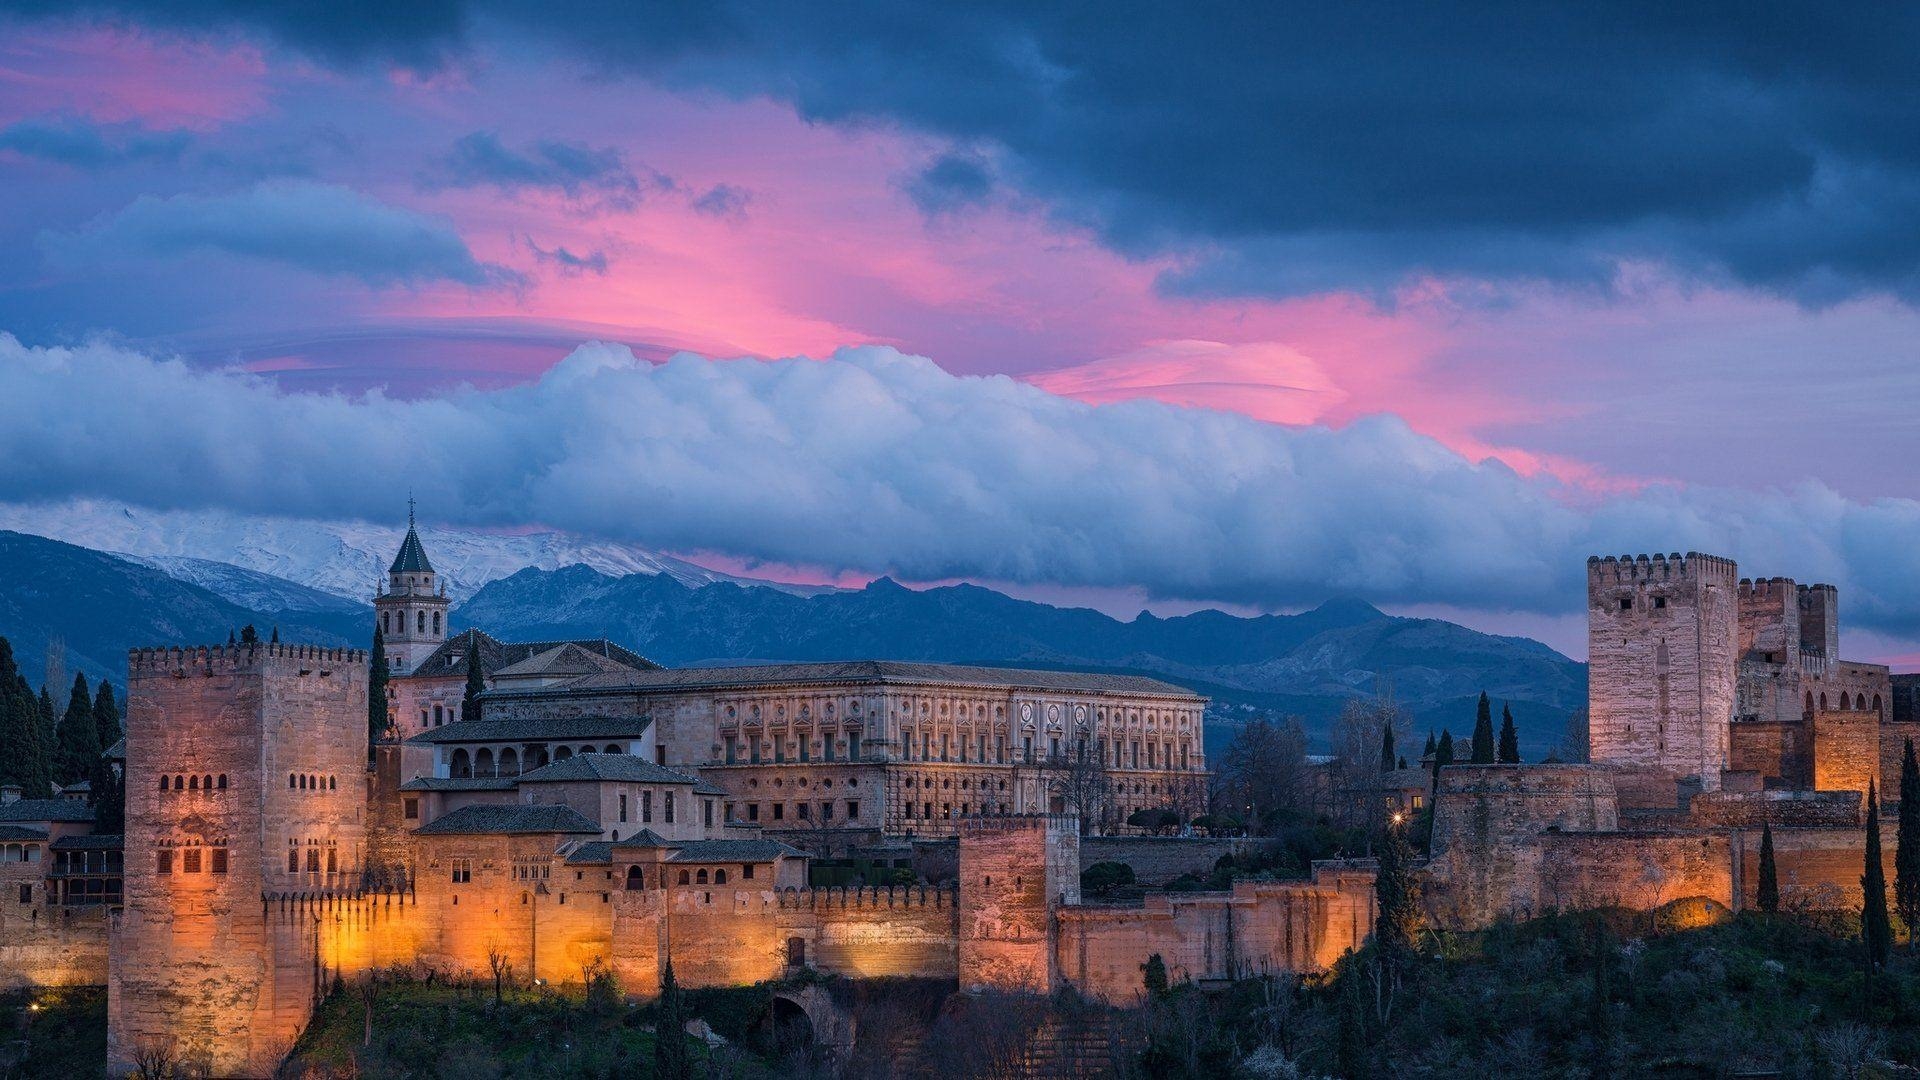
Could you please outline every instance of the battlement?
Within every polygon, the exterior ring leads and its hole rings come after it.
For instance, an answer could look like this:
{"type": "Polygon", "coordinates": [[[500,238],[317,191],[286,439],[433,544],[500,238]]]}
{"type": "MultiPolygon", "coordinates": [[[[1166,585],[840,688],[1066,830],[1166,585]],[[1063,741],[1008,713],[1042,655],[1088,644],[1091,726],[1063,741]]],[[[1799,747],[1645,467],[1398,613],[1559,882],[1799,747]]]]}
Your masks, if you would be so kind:
{"type": "Polygon", "coordinates": [[[271,668],[284,668],[296,663],[347,665],[364,665],[368,663],[366,650],[291,643],[248,643],[138,648],[129,650],[129,678],[170,676],[182,677],[189,672],[208,675],[264,672],[271,668]]]}
{"type": "Polygon", "coordinates": [[[780,889],[777,893],[778,907],[783,910],[830,911],[879,911],[918,908],[948,909],[958,906],[958,889],[954,886],[851,886],[780,889]]]}
{"type": "Polygon", "coordinates": [[[1755,579],[1741,578],[1738,585],[1739,595],[1743,601],[1749,600],[1760,601],[1773,600],[1783,602],[1790,599],[1796,600],[1800,591],[1805,590],[1808,586],[1799,585],[1792,579],[1784,577],[1772,577],[1755,579]]]}
{"type": "Polygon", "coordinates": [[[1802,584],[1797,587],[1798,594],[1803,595],[1818,592],[1837,596],[1837,586],[1826,583],[1815,583],[1813,584],[1802,584]]]}
{"type": "Polygon", "coordinates": [[[1588,573],[1590,583],[1613,585],[1654,583],[1691,580],[1717,580],[1731,585],[1737,577],[1737,563],[1732,559],[1696,552],[1680,553],[1614,556],[1589,556],[1588,573]]]}
{"type": "Polygon", "coordinates": [[[1065,832],[1077,832],[1079,825],[1077,815],[1062,813],[1044,813],[1038,814],[1003,816],[988,816],[962,819],[957,823],[962,836],[1000,834],[1031,830],[1056,833],[1065,832]]]}

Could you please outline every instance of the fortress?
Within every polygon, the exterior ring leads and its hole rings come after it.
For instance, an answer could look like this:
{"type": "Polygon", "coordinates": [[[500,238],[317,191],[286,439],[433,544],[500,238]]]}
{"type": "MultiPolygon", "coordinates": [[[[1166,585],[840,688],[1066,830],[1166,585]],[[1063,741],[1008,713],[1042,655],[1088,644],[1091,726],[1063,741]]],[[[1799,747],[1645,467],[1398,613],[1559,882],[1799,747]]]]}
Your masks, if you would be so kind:
{"type": "MultiPolygon", "coordinates": [[[[952,977],[962,988],[1075,989],[1109,1003],[1137,1000],[1145,959],[1159,953],[1176,982],[1322,970],[1365,941],[1375,916],[1370,862],[1319,862],[1304,880],[1239,883],[1227,892],[1154,894],[1135,907],[1082,902],[1082,826],[1204,797],[1203,698],[1155,679],[877,662],[667,670],[606,640],[505,644],[477,631],[449,636],[432,566],[411,529],[375,611],[395,658],[384,739],[369,740],[369,659],[364,652],[275,643],[137,650],[129,657],[125,837],[92,836],[84,802],[20,799],[0,807],[0,986],[103,982],[109,987],[110,1069],[125,1074],[144,1051],[160,1045],[221,1075],[270,1075],[332,980],[402,964],[575,985],[602,969],[637,997],[656,994],[668,959],[684,985],[745,985],[798,971],[952,977]],[[958,846],[951,885],[811,888],[811,860],[931,836],[958,846]],[[1111,781],[1098,791],[1075,785],[1074,772],[1093,762],[1111,781]],[[471,669],[489,685],[472,716],[463,692],[471,669]]],[[[1839,660],[1836,591],[1778,579],[1742,580],[1728,559],[1674,555],[1590,560],[1591,764],[1448,766],[1439,774],[1425,896],[1433,923],[1457,930],[1560,908],[1612,904],[1644,909],[1699,896],[1738,910],[1754,897],[1760,828],[1771,824],[1786,903],[1813,907],[1858,904],[1864,789],[1897,771],[1903,741],[1920,728],[1886,668],[1839,660]]]]}

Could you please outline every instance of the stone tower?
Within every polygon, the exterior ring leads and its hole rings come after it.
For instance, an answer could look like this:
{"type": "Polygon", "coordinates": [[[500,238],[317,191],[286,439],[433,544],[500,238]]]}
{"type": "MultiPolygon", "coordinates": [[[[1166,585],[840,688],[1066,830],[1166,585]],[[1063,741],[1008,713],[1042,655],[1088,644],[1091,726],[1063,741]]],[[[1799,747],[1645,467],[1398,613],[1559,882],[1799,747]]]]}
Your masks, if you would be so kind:
{"type": "Polygon", "coordinates": [[[162,1045],[216,1076],[268,1076],[310,1013],[316,981],[310,953],[276,940],[270,910],[279,897],[328,897],[357,891],[365,839],[368,669],[365,651],[263,643],[250,645],[134,650],[128,676],[124,906],[115,928],[109,975],[109,1062],[115,1074],[130,1071],[142,1049],[162,1045]]]}
{"type": "Polygon", "coordinates": [[[1696,779],[1703,790],[1716,790],[1728,762],[1730,724],[1734,713],[1739,652],[1739,597],[1737,569],[1733,560],[1697,553],[1588,559],[1590,754],[1594,764],[1637,767],[1680,779],[1696,779]]]}
{"type": "Polygon", "coordinates": [[[990,817],[961,821],[958,878],[966,904],[960,913],[958,958],[961,989],[985,987],[1049,994],[1059,985],[1054,938],[1056,908],[1079,903],[1079,841],[1077,816],[1051,815],[990,817]]]}
{"type": "Polygon", "coordinates": [[[1801,638],[1800,647],[1803,652],[1820,654],[1830,661],[1838,659],[1838,641],[1839,629],[1837,588],[1830,584],[1799,585],[1797,595],[1801,638]]]}
{"type": "Polygon", "coordinates": [[[447,630],[448,600],[427,557],[417,533],[410,499],[409,504],[409,529],[390,568],[387,588],[374,599],[377,624],[384,636],[386,652],[392,674],[409,674],[445,641],[447,630]]]}

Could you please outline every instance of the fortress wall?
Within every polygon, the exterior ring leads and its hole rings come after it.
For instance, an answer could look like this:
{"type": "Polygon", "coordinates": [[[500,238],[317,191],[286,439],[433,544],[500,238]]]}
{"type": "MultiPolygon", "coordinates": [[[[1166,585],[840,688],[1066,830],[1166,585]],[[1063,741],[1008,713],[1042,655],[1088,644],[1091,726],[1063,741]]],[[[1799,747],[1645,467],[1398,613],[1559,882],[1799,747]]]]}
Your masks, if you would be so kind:
{"type": "Polygon", "coordinates": [[[1853,791],[1865,794],[1870,786],[1880,784],[1881,744],[1878,715],[1870,711],[1815,710],[1811,726],[1813,749],[1813,787],[1820,791],[1853,791]]]}
{"type": "Polygon", "coordinates": [[[1769,822],[1776,828],[1792,826],[1811,827],[1852,827],[1859,823],[1863,805],[1862,796],[1852,792],[1775,791],[1765,792],[1721,792],[1701,793],[1690,804],[1690,823],[1705,827],[1748,827],[1756,829],[1769,822]]]}
{"type": "Polygon", "coordinates": [[[1548,829],[1606,832],[1619,828],[1617,800],[1611,770],[1575,765],[1469,765],[1442,769],[1432,837],[1433,857],[1428,871],[1434,885],[1433,913],[1444,927],[1475,927],[1508,913],[1530,910],[1537,901],[1541,867],[1541,848],[1535,839],[1548,829]]]}
{"type": "Polygon", "coordinates": [[[1171,982],[1225,979],[1256,975],[1323,972],[1344,953],[1362,945],[1374,922],[1374,869],[1370,866],[1316,872],[1311,881],[1296,883],[1239,883],[1231,893],[1156,895],[1139,908],[1067,907],[1059,910],[1055,960],[1062,976],[1085,995],[1115,1005],[1136,1005],[1144,993],[1143,966],[1148,956],[1161,955],[1171,982]]]}
{"type": "Polygon", "coordinates": [[[1677,899],[1703,897],[1733,907],[1732,849],[1728,833],[1688,831],[1664,833],[1547,833],[1540,838],[1542,869],[1535,903],[1515,914],[1537,914],[1552,910],[1618,906],[1641,910],[1656,908],[1677,899]]]}
{"type": "Polygon", "coordinates": [[[1133,868],[1138,884],[1149,887],[1161,887],[1184,874],[1208,875],[1222,856],[1240,854],[1271,846],[1267,841],[1244,838],[1126,837],[1082,837],[1080,843],[1081,870],[1104,860],[1125,863],[1133,868]]]}
{"type": "Polygon", "coordinates": [[[1916,747],[1916,753],[1920,755],[1920,720],[1903,721],[1883,721],[1880,726],[1880,773],[1885,786],[1881,793],[1881,802],[1886,805],[1897,805],[1900,798],[1899,784],[1906,741],[1912,738],[1916,747]]]}
{"type": "Polygon", "coordinates": [[[1730,726],[1730,760],[1732,770],[1755,773],[1764,778],[1776,778],[1789,784],[1804,785],[1811,775],[1809,748],[1805,739],[1805,726],[1796,712],[1794,719],[1788,720],[1739,721],[1730,726]]]}
{"type": "MultiPolygon", "coordinates": [[[[1776,873],[1783,909],[1857,910],[1863,900],[1860,881],[1864,868],[1865,836],[1863,826],[1840,828],[1774,828],[1773,833],[1776,873]]],[[[1761,830],[1753,828],[1738,831],[1732,841],[1743,853],[1740,862],[1743,903],[1750,908],[1757,898],[1761,830]]],[[[1882,820],[1883,866],[1890,892],[1894,880],[1895,830],[1892,820],[1882,820]]]]}
{"type": "Polygon", "coordinates": [[[851,977],[910,976],[956,977],[958,971],[959,893],[951,888],[833,888],[783,891],[778,898],[778,922],[783,941],[798,937],[805,943],[805,962],[817,970],[851,977]]]}
{"type": "Polygon", "coordinates": [[[1058,979],[1049,944],[1052,908],[1079,903],[1079,839],[1076,821],[1063,816],[976,819],[963,822],[959,858],[959,881],[966,903],[960,914],[958,964],[961,988],[981,986],[1051,993],[1058,979]]]}

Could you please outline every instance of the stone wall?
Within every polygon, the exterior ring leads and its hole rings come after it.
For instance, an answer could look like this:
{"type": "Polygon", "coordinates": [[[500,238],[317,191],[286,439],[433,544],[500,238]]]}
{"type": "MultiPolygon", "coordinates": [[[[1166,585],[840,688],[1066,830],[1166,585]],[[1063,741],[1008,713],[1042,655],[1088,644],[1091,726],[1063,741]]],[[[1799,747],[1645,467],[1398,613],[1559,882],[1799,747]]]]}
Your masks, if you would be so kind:
{"type": "Polygon", "coordinates": [[[1532,910],[1539,894],[1541,847],[1535,840],[1547,830],[1603,832],[1619,828],[1617,800],[1609,770],[1579,765],[1484,765],[1448,767],[1442,770],[1430,848],[1435,854],[1429,865],[1436,919],[1445,927],[1479,926],[1503,914],[1532,910]]]}
{"type": "Polygon", "coordinates": [[[1161,955],[1172,982],[1216,980],[1269,974],[1321,972],[1368,937],[1374,920],[1374,869],[1369,865],[1316,867],[1311,881],[1298,883],[1240,883],[1229,893],[1151,895],[1140,907],[1070,907],[1059,910],[1055,964],[1065,979],[1086,996],[1115,1005],[1137,1004],[1144,992],[1142,967],[1147,957],[1161,955]]]}
{"type": "Polygon", "coordinates": [[[1899,782],[1906,743],[1910,738],[1915,743],[1916,753],[1920,753],[1920,720],[1886,721],[1880,725],[1880,773],[1884,786],[1880,793],[1882,805],[1897,806],[1900,800],[1899,782]]]}
{"type": "Polygon", "coordinates": [[[1791,786],[1808,786],[1812,775],[1810,749],[1806,743],[1806,726],[1796,707],[1794,716],[1787,720],[1744,720],[1733,723],[1730,728],[1730,760],[1732,770],[1754,773],[1761,777],[1791,786]]]}
{"type": "MultiPolygon", "coordinates": [[[[1858,910],[1862,900],[1861,879],[1864,867],[1865,836],[1863,827],[1831,828],[1774,828],[1773,833],[1777,882],[1780,888],[1782,906],[1787,909],[1858,910]]],[[[1756,902],[1761,830],[1752,828],[1737,831],[1732,838],[1742,889],[1741,907],[1751,907],[1756,902]]],[[[1883,866],[1891,903],[1891,886],[1894,880],[1895,833],[1893,820],[1882,820],[1883,866]]]]}
{"type": "Polygon", "coordinates": [[[964,823],[959,858],[959,881],[965,901],[960,917],[958,968],[961,987],[992,987],[1050,993],[1058,983],[1049,942],[1052,907],[1079,902],[1079,861],[1077,821],[1059,816],[1029,818],[978,819],[964,823]]]}
{"type": "Polygon", "coordinates": [[[1866,793],[1871,785],[1878,786],[1880,782],[1881,746],[1878,715],[1870,711],[1816,710],[1812,717],[1813,787],[1820,791],[1850,791],[1866,793]]]}
{"type": "Polygon", "coordinates": [[[1227,855],[1237,856],[1271,846],[1271,842],[1253,838],[1119,837],[1083,837],[1080,843],[1081,869],[1105,861],[1125,863],[1133,868],[1138,883],[1147,887],[1161,887],[1184,874],[1209,875],[1220,858],[1227,855]]]}
{"type": "Polygon", "coordinates": [[[66,906],[48,902],[44,884],[51,854],[42,846],[37,861],[0,863],[0,992],[31,986],[104,985],[108,976],[109,910],[106,906],[66,906]]]}
{"type": "Polygon", "coordinates": [[[1535,899],[1528,907],[1512,913],[1522,917],[1549,911],[1616,906],[1648,911],[1678,899],[1702,897],[1733,907],[1733,874],[1729,835],[1722,831],[1693,830],[1657,833],[1546,833],[1539,837],[1542,867],[1535,899]]]}
{"type": "Polygon", "coordinates": [[[1863,796],[1850,791],[1826,792],[1776,790],[1750,793],[1721,791],[1701,794],[1690,805],[1690,822],[1701,826],[1758,828],[1769,823],[1776,827],[1851,827],[1859,824],[1863,806],[1863,796]]]}

